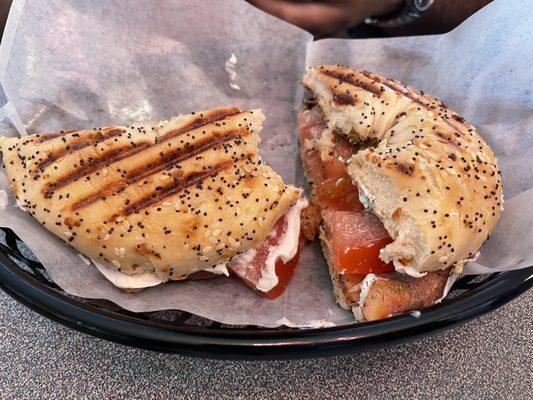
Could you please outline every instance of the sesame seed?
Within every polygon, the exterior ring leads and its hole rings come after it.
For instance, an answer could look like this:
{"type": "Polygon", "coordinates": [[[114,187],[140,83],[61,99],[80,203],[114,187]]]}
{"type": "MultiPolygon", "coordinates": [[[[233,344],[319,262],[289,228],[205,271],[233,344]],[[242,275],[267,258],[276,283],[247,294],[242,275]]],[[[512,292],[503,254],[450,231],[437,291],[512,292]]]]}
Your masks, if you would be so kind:
{"type": "Polygon", "coordinates": [[[230,237],[229,235],[228,240],[230,244],[233,248],[239,248],[241,245],[242,244],[231,236],[230,237]]]}
{"type": "Polygon", "coordinates": [[[125,249],[123,248],[116,248],[116,246],[113,250],[114,253],[118,256],[122,258],[125,256],[125,249]]]}

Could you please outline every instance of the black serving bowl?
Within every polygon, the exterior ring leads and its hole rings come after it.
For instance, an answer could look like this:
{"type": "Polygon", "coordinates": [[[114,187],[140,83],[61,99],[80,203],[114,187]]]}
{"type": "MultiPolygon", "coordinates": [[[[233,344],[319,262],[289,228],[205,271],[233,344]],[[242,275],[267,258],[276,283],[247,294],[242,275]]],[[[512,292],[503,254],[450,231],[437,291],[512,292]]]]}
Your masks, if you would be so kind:
{"type": "Polygon", "coordinates": [[[134,313],[123,309],[111,302],[78,298],[67,294],[51,281],[43,267],[30,255],[24,245],[10,229],[1,228],[5,236],[0,244],[0,287],[10,295],[35,311],[74,329],[115,342],[157,351],[178,353],[203,357],[233,359],[276,359],[324,356],[367,350],[422,337],[452,327],[497,308],[530,288],[533,283],[533,266],[525,269],[487,275],[466,277],[457,281],[447,298],[441,303],[425,309],[419,317],[407,314],[390,318],[380,321],[317,329],[271,328],[225,325],[177,310],[142,313],[134,313]]]}

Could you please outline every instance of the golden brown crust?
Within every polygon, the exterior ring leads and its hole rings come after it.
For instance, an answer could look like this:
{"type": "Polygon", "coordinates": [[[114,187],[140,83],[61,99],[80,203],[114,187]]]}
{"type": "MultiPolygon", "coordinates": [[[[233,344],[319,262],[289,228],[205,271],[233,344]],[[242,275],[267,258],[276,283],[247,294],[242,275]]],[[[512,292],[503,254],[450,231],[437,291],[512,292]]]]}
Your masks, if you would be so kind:
{"type": "Polygon", "coordinates": [[[330,127],[343,133],[355,141],[379,140],[377,147],[359,151],[352,158],[348,171],[353,180],[370,200],[372,211],[380,218],[395,241],[383,249],[382,258],[386,261],[395,261],[395,265],[409,267],[417,271],[430,271],[454,267],[459,271],[467,259],[472,258],[495,227],[503,202],[501,178],[496,158],[490,148],[472,126],[438,100],[422,92],[418,93],[396,82],[372,73],[353,70],[345,67],[328,65],[309,69],[304,78],[304,85],[314,93],[330,127]]]}
{"type": "Polygon", "coordinates": [[[106,263],[127,274],[154,271],[163,279],[171,279],[213,266],[253,247],[267,236],[275,222],[299,198],[299,190],[285,185],[280,176],[259,160],[257,147],[264,117],[260,110],[242,111],[235,107],[226,107],[178,117],[158,124],[147,124],[78,131],[58,132],[21,138],[3,138],[0,142],[9,179],[20,204],[45,227],[88,256],[106,263]]]}
{"type": "Polygon", "coordinates": [[[302,210],[300,219],[301,221],[301,228],[302,234],[305,239],[309,241],[314,241],[317,236],[319,228],[321,221],[320,211],[318,207],[314,204],[310,204],[309,206],[302,210]]]}

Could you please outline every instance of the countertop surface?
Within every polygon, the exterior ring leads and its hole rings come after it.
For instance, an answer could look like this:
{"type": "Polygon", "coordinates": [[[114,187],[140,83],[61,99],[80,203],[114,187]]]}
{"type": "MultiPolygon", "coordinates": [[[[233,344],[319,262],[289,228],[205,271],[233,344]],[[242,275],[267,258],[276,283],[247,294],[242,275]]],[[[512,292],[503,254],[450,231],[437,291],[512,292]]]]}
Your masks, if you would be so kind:
{"type": "Polygon", "coordinates": [[[531,310],[533,289],[501,308],[459,327],[425,339],[375,351],[338,357],[289,361],[265,361],[249,362],[206,360],[152,352],[126,347],[82,334],[48,320],[16,302],[0,291],[0,399],[35,399],[46,398],[69,399],[99,398],[128,399],[176,398],[199,399],[283,399],[355,399],[531,399],[533,392],[533,322],[531,310]]]}

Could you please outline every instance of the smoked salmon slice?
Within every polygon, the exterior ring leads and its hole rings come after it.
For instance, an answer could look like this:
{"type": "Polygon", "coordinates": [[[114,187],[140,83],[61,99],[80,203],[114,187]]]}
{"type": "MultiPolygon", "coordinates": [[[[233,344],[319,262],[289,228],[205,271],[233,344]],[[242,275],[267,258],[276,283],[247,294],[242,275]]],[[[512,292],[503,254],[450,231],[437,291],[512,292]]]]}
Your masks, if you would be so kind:
{"type": "Polygon", "coordinates": [[[331,257],[333,266],[338,274],[358,274],[379,273],[393,270],[392,265],[384,262],[379,258],[379,250],[393,241],[378,218],[368,212],[361,212],[341,211],[330,209],[323,209],[322,214],[323,224],[331,242],[331,257]]]}
{"type": "Polygon", "coordinates": [[[327,154],[321,156],[319,143],[326,128],[321,112],[317,107],[301,112],[298,119],[302,152],[302,156],[309,180],[313,182],[313,201],[320,208],[323,225],[332,241],[332,259],[335,270],[338,274],[363,274],[384,272],[393,270],[392,264],[386,264],[379,257],[379,250],[392,241],[380,220],[365,210],[359,199],[357,187],[353,184],[346,170],[346,161],[354,151],[353,146],[345,139],[339,135],[334,133],[331,143],[332,147],[328,148],[327,154]]]}
{"type": "Polygon", "coordinates": [[[295,256],[289,260],[285,262],[280,258],[275,256],[275,251],[281,244],[288,227],[288,219],[285,213],[275,224],[267,238],[257,246],[254,250],[249,252],[247,257],[237,259],[228,263],[228,269],[258,294],[269,299],[274,299],[278,297],[283,293],[294,273],[299,259],[300,248],[304,241],[299,240],[298,250],[295,256]]]}
{"type": "Polygon", "coordinates": [[[379,257],[380,250],[392,241],[380,220],[365,209],[359,200],[358,189],[352,182],[346,171],[346,162],[358,148],[334,132],[327,132],[330,137],[323,140],[327,128],[319,107],[301,112],[298,119],[303,162],[312,193],[312,207],[317,207],[319,216],[316,223],[321,224],[328,241],[329,262],[335,276],[334,280],[340,289],[343,299],[339,302],[349,308],[355,309],[361,307],[362,314],[367,321],[382,319],[398,313],[429,306],[442,294],[449,271],[440,271],[426,274],[423,278],[416,278],[395,272],[392,264],[383,262],[379,257]],[[361,284],[369,274],[376,274],[375,279],[368,290],[364,304],[360,304],[361,284]]]}

